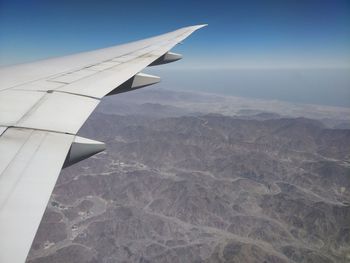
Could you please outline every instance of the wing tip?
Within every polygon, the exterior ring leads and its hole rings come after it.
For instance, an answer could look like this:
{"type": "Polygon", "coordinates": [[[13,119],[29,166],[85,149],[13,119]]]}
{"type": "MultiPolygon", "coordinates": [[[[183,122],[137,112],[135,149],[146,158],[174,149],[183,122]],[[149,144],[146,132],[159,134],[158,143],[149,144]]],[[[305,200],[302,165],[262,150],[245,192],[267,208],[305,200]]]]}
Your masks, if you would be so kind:
{"type": "Polygon", "coordinates": [[[204,27],[206,27],[209,25],[207,24],[196,24],[198,25],[194,25],[181,28],[178,30],[188,30],[193,32],[204,27]]]}
{"type": "Polygon", "coordinates": [[[199,24],[197,25],[192,26],[190,27],[194,29],[192,30],[197,30],[203,28],[203,27],[207,27],[209,25],[207,24],[199,24]]]}

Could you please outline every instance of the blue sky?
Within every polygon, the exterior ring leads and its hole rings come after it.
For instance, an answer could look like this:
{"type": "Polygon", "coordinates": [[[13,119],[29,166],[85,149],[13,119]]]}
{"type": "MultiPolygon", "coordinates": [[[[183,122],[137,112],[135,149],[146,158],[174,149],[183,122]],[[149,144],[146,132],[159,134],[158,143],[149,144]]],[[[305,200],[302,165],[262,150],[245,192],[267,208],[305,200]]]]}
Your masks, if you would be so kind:
{"type": "Polygon", "coordinates": [[[184,26],[203,23],[208,23],[209,27],[185,42],[189,44],[177,49],[188,54],[187,60],[180,66],[225,68],[264,67],[350,67],[350,1],[219,1],[130,1],[99,1],[85,0],[36,1],[0,0],[0,54],[1,64],[11,64],[113,45],[169,31],[184,26]]]}
{"type": "Polygon", "coordinates": [[[0,0],[0,65],[14,64],[105,47],[164,33],[185,26],[206,23],[210,25],[186,40],[184,45],[176,46],[175,51],[184,54],[185,59],[179,62],[151,70],[161,76],[168,76],[160,86],[188,90],[198,90],[240,96],[273,99],[350,107],[350,1],[327,0],[308,1],[304,0],[262,1],[192,1],[188,0],[166,1],[113,1],[81,0],[37,1],[0,0]],[[241,74],[239,70],[252,70],[248,73],[241,74]],[[267,74],[263,73],[265,69],[272,70],[267,74]],[[201,73],[198,69],[207,71],[201,73]],[[324,69],[331,69],[327,73],[324,69]]]}

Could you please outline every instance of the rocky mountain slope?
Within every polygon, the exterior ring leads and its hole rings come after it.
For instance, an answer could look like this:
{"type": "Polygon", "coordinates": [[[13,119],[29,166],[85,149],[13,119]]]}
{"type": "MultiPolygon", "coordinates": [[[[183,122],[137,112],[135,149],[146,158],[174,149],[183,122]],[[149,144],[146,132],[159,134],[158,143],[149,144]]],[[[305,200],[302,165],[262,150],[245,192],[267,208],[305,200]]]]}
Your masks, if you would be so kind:
{"type": "Polygon", "coordinates": [[[82,136],[107,142],[107,151],[62,171],[39,229],[28,258],[27,263],[62,262],[268,262],[316,262],[350,262],[350,129],[329,129],[319,121],[303,118],[283,118],[275,114],[260,114],[256,116],[242,117],[227,116],[174,109],[167,105],[148,105],[114,113],[105,105],[93,114],[81,131],[82,136]]]}

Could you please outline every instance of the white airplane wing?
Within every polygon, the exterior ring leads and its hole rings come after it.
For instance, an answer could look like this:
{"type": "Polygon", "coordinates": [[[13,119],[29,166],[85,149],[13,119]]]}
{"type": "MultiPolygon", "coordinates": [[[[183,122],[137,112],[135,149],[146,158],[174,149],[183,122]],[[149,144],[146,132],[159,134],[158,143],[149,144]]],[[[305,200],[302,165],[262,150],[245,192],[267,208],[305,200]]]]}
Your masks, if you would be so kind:
{"type": "Polygon", "coordinates": [[[104,96],[132,90],[159,82],[159,77],[139,73],[141,70],[150,65],[158,65],[181,59],[180,55],[168,51],[196,30],[206,25],[200,25],[183,28],[169,33],[119,46],[26,64],[0,68],[0,262],[9,263],[25,262],[28,253],[62,166],[68,166],[105,149],[103,143],[76,136],[77,132],[104,96]]]}

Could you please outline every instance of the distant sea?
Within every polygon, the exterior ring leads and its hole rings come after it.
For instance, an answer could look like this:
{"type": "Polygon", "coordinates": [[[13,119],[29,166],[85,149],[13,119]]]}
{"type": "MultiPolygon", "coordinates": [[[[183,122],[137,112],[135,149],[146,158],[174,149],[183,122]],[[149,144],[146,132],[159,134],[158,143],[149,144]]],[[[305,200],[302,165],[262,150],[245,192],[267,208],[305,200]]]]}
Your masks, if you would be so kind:
{"type": "Polygon", "coordinates": [[[350,69],[249,69],[235,69],[227,70],[207,69],[203,70],[191,69],[166,69],[158,70],[152,67],[151,72],[162,77],[161,87],[177,90],[197,91],[251,98],[270,99],[299,103],[304,103],[325,105],[346,107],[350,107],[350,69]]]}

